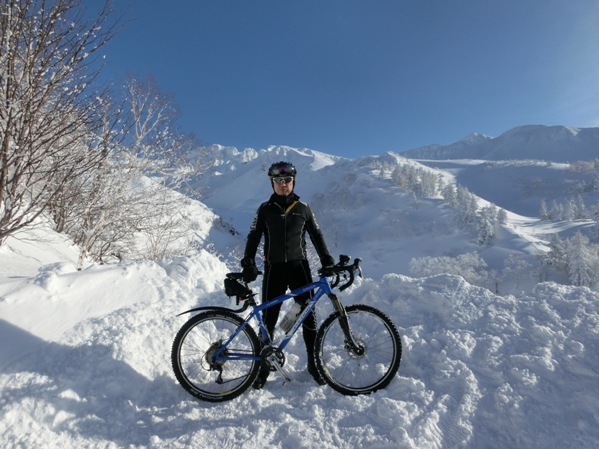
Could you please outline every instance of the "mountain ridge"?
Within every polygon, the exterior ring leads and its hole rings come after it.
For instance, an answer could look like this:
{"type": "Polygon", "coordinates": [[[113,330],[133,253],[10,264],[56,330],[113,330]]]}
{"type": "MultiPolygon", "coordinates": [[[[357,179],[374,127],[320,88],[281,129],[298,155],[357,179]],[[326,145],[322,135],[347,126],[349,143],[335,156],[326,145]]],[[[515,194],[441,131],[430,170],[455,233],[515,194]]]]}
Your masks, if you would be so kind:
{"type": "Polygon", "coordinates": [[[599,157],[599,128],[580,128],[558,125],[523,125],[511,129],[496,137],[490,137],[477,133],[472,133],[460,141],[447,145],[430,145],[400,152],[406,157],[417,159],[463,159],[498,160],[527,159],[569,163],[599,157]]]}

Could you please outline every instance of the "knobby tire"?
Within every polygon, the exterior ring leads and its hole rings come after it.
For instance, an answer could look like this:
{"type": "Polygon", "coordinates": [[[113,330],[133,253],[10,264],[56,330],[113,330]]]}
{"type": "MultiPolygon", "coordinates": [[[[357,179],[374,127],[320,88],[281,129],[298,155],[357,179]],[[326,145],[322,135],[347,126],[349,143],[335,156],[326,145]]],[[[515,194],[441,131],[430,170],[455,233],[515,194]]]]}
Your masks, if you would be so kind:
{"type": "Polygon", "coordinates": [[[212,356],[243,322],[242,318],[232,312],[209,310],[198,314],[189,319],[181,328],[175,337],[171,354],[172,365],[176,378],[185,390],[198,399],[211,402],[219,402],[234,399],[248,389],[258,375],[261,362],[251,359],[260,355],[260,342],[253,328],[246,326],[226,348],[225,355],[234,354],[240,355],[244,360],[215,360],[212,356]]]}
{"type": "Polygon", "coordinates": [[[345,395],[369,394],[385,387],[392,381],[399,368],[402,352],[401,339],[398,331],[394,324],[382,311],[368,305],[359,304],[348,306],[346,310],[353,337],[365,351],[362,355],[352,350],[346,339],[345,334],[340,323],[341,315],[338,311],[329,316],[323,323],[318,331],[315,343],[315,357],[317,369],[328,385],[337,391],[345,395]]]}

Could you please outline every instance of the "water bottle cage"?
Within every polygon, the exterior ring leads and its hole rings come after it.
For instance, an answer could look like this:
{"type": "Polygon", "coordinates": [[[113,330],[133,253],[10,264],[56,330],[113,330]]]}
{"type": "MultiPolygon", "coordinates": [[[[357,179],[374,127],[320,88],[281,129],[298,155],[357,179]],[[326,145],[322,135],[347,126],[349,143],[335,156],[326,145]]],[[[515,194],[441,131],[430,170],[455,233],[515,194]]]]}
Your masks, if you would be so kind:
{"type": "Polygon", "coordinates": [[[280,324],[280,328],[286,333],[287,333],[292,329],[301,313],[302,313],[303,307],[296,303],[294,303],[289,311],[285,315],[282,320],[280,324]]]}

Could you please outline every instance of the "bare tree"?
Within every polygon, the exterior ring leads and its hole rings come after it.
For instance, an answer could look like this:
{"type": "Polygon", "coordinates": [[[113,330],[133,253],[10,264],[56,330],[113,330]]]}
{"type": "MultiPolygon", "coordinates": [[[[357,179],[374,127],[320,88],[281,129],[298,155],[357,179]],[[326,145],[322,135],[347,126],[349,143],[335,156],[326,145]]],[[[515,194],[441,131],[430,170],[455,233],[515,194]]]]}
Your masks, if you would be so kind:
{"type": "Polygon", "coordinates": [[[177,213],[186,197],[179,195],[170,195],[167,190],[180,187],[189,177],[198,173],[197,167],[193,167],[186,158],[191,150],[200,148],[193,136],[181,133],[176,126],[177,111],[169,97],[163,94],[153,82],[130,79],[125,84],[123,102],[107,114],[105,135],[111,134],[111,138],[105,137],[102,142],[110,142],[109,155],[76,189],[81,193],[81,198],[77,200],[78,209],[69,232],[81,248],[80,268],[89,254],[98,260],[109,255],[119,257],[158,257],[166,252],[165,247],[182,236],[179,224],[182,217],[177,213]],[[154,241],[148,248],[148,254],[135,254],[136,235],[147,242],[154,241]]]}
{"type": "Polygon", "coordinates": [[[515,288],[520,288],[522,279],[532,279],[533,267],[531,263],[527,261],[523,255],[511,254],[504,260],[503,277],[506,280],[513,280],[515,288]]]}
{"type": "Polygon", "coordinates": [[[102,127],[100,110],[102,93],[93,90],[94,82],[101,69],[97,59],[98,52],[113,36],[116,23],[111,24],[108,0],[95,19],[85,21],[79,0],[4,0],[0,5],[0,243],[8,236],[32,224],[38,217],[54,204],[70,180],[84,175],[92,170],[107,156],[107,152],[97,151],[97,131],[102,127]]]}
{"type": "Polygon", "coordinates": [[[63,188],[57,191],[49,205],[49,212],[54,221],[56,231],[72,235],[80,216],[84,215],[89,209],[89,203],[93,203],[93,199],[101,194],[103,188],[100,173],[104,171],[109,163],[109,157],[121,146],[127,129],[123,127],[121,110],[123,106],[117,107],[113,106],[112,100],[107,97],[101,104],[101,110],[99,118],[102,124],[100,129],[96,130],[94,140],[88,142],[91,151],[95,154],[100,154],[101,158],[95,166],[80,176],[65,179],[63,188]]]}

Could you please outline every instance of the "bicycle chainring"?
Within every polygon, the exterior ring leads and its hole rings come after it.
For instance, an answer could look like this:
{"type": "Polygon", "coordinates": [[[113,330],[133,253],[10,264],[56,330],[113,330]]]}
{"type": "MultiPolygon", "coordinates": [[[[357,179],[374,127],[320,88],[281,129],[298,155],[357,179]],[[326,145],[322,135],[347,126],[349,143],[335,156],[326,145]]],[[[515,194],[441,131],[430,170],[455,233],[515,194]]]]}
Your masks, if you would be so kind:
{"type": "Polygon", "coordinates": [[[261,354],[262,365],[267,368],[271,371],[276,371],[276,369],[269,359],[274,355],[277,362],[281,368],[285,363],[286,359],[284,353],[280,350],[271,346],[267,346],[262,349],[261,354]]]}

